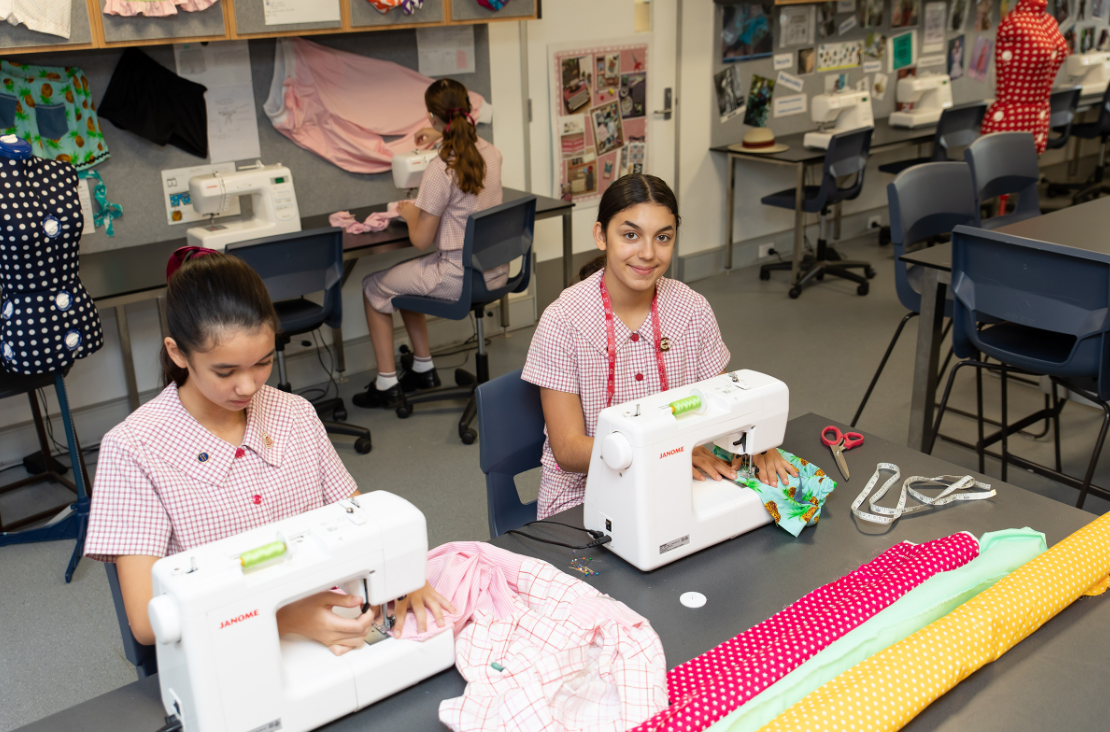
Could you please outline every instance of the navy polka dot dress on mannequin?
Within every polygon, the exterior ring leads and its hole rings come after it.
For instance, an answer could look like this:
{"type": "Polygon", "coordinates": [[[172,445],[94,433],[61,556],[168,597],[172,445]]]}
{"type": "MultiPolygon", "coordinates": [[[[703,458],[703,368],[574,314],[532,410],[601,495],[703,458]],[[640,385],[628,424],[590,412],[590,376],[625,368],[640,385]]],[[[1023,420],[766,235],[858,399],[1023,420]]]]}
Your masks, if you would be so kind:
{"type": "Polygon", "coordinates": [[[103,337],[98,313],[78,277],[78,256],[83,220],[77,192],[78,177],[75,168],[68,163],[32,157],[30,144],[13,135],[0,137],[0,364],[9,372],[31,375],[56,372],[103,347],[103,337]]]}

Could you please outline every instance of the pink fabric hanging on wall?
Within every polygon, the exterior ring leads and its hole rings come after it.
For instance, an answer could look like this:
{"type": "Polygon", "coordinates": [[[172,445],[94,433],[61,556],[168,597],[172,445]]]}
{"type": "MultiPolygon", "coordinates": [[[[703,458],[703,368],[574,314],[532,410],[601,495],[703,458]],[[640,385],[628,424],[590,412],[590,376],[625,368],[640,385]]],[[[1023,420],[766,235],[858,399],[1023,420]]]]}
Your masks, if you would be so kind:
{"type": "Polygon", "coordinates": [[[919,545],[903,542],[895,545],[875,559],[837,581],[818,588],[765,621],[668,672],[667,683],[671,705],[635,729],[634,732],[701,732],[798,667],[812,656],[882,610],[932,575],[960,567],[978,556],[979,542],[971,535],[963,532],[919,545]]]}
{"type": "MultiPolygon", "coordinates": [[[[350,172],[375,174],[389,171],[394,153],[416,149],[415,132],[430,125],[424,101],[424,92],[434,80],[413,70],[394,63],[336,50],[299,38],[281,38],[276,45],[274,77],[264,110],[276,130],[300,146],[350,172]],[[400,136],[387,144],[383,136],[400,136]]],[[[472,113],[476,118],[485,101],[481,95],[470,92],[472,113]]]]}

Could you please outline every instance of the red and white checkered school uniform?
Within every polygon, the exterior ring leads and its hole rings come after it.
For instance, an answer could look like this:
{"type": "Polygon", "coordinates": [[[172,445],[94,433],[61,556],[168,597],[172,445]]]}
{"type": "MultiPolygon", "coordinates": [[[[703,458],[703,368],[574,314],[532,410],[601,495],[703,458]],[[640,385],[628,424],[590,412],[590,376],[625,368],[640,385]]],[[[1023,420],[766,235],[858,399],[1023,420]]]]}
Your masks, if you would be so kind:
{"type": "Polygon", "coordinates": [[[329,504],[353,494],[357,487],[333,447],[312,405],[301,397],[266,386],[253,396],[247,408],[247,425],[241,446],[234,446],[208,432],[182,405],[176,385],[170,384],[159,396],[139,408],[103,438],[97,465],[85,554],[94,559],[109,562],[122,555],[167,556],[329,504]]]}
{"type": "MultiPolygon", "coordinates": [[[[363,291],[375,311],[388,314],[393,312],[392,298],[401,295],[413,295],[433,297],[450,301],[457,300],[462,292],[464,270],[462,256],[467,221],[470,215],[501,204],[503,200],[501,180],[502,155],[492,144],[480,138],[476,146],[485,161],[486,169],[483,188],[478,194],[464,193],[455,182],[455,174],[441,157],[433,158],[423,176],[415,206],[428,214],[441,217],[435,241],[437,252],[401,263],[389,269],[368,275],[363,281],[363,291]]],[[[509,265],[502,265],[483,274],[490,289],[504,286],[508,280],[509,265]]]]}
{"type": "MultiPolygon", "coordinates": [[[[581,398],[587,436],[594,436],[599,412],[608,405],[608,359],[605,317],[600,288],[604,270],[563,291],[559,298],[545,310],[532,340],[522,378],[543,388],[576,394],[581,398]]],[[[669,388],[684,386],[723,373],[731,356],[721,337],[717,321],[707,300],[681,282],[661,277],[656,287],[661,336],[669,341],[669,349],[662,352],[669,388]]],[[[613,406],[662,391],[657,363],[652,320],[650,313],[636,331],[630,330],[619,318],[614,317],[616,356],[613,406]]],[[[544,443],[538,510],[539,519],[583,503],[587,475],[560,471],[548,438],[544,443]]]]}

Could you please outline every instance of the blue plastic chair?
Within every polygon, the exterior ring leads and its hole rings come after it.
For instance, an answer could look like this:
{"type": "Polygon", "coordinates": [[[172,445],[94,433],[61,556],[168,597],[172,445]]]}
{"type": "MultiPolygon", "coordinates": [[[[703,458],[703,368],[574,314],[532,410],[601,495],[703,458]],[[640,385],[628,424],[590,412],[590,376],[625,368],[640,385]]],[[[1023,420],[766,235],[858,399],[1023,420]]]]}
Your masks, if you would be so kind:
{"type": "Polygon", "coordinates": [[[964,365],[1001,371],[1002,396],[1001,429],[989,437],[980,436],[977,449],[981,456],[987,446],[1001,440],[1002,480],[1006,480],[1008,462],[1080,489],[1077,507],[1081,507],[1089,491],[1110,499],[1110,492],[1090,484],[1110,423],[1110,267],[1110,256],[962,226],[953,231],[953,347],[960,361],[949,377],[936,419],[935,434],[944,414],[956,371],[964,365]],[[1084,480],[1062,474],[1059,461],[1059,415],[1063,402],[1056,403],[1055,387],[1065,387],[1100,405],[1105,415],[1084,480]],[[1054,384],[1052,409],[1041,411],[1012,425],[1007,424],[1007,376],[1012,373],[1049,376],[1054,384]],[[1047,416],[1056,421],[1056,470],[1008,453],[1007,436],[1047,416]],[[1000,363],[990,365],[978,359],[981,353],[1000,363]]]}
{"type": "MultiPolygon", "coordinates": [[[[977,219],[974,193],[969,166],[959,162],[931,162],[917,165],[902,172],[887,186],[893,248],[896,291],[901,304],[909,311],[901,320],[888,346],[851,423],[856,425],[906,324],[920,312],[923,269],[917,265],[908,265],[900,260],[909,245],[949,233],[958,225],[973,225],[977,219]]],[[[952,317],[952,300],[949,294],[944,303],[945,317],[952,317]]]]}
{"type": "Polygon", "coordinates": [[[538,387],[522,379],[522,368],[491,380],[476,388],[477,417],[482,439],[479,446],[481,469],[486,476],[489,529],[491,539],[536,520],[537,516],[537,501],[525,504],[520,501],[514,479],[516,475],[539,467],[545,438],[545,423],[538,387]]]}
{"type": "MultiPolygon", "coordinates": [[[[292,336],[311,332],[325,325],[334,328],[341,327],[342,317],[343,231],[337,228],[329,227],[264,238],[228,246],[226,252],[243,260],[261,276],[280,320],[282,332],[275,336],[279,389],[292,392],[287,376],[284,350],[292,336]],[[323,303],[319,305],[305,296],[324,292],[323,303]]],[[[321,420],[328,433],[355,437],[354,449],[361,454],[369,453],[373,447],[369,429],[344,423],[347,413],[342,399],[337,397],[314,401],[313,405],[319,413],[330,414],[334,420],[321,420]]]]}
{"type": "Polygon", "coordinates": [[[120,629],[121,637],[126,658],[135,666],[138,678],[142,679],[157,673],[157,659],[155,646],[142,644],[136,639],[131,630],[127,615],[119,582],[117,566],[113,563],[104,563],[120,629]]]}
{"type": "Polygon", "coordinates": [[[486,307],[508,294],[526,291],[530,281],[536,202],[536,196],[526,196],[471,215],[468,219],[464,241],[462,260],[464,269],[462,293],[457,301],[410,295],[394,297],[391,304],[396,308],[454,320],[466,319],[470,313],[474,314],[477,330],[476,375],[457,368],[455,376],[457,386],[428,390],[412,395],[404,395],[402,404],[396,410],[400,418],[411,416],[413,404],[452,399],[469,399],[458,424],[458,431],[463,444],[472,444],[478,435],[471,427],[477,409],[474,394],[476,386],[489,381],[488,356],[485,349],[484,322],[486,307]],[[522,257],[521,269],[516,277],[510,277],[505,286],[491,290],[487,288],[484,272],[508,264],[522,257]]]}
{"type": "MultiPolygon", "coordinates": [[[[805,257],[798,279],[788,292],[792,299],[799,297],[804,286],[829,274],[858,283],[857,293],[863,297],[869,290],[868,280],[876,274],[869,262],[844,260],[826,241],[827,222],[830,206],[842,201],[856,199],[862,190],[873,129],[868,128],[838,134],[832,137],[825,156],[820,186],[803,186],[803,206],[805,213],[820,213],[820,233],[817,244],[816,257],[805,257]],[[836,179],[855,174],[854,182],[845,187],[840,187],[836,179]],[[854,274],[848,269],[863,269],[864,275],[854,274]]],[[[764,196],[760,203],[795,211],[796,188],[792,188],[764,196]]],[[[792,262],[782,262],[761,266],[759,279],[768,280],[772,270],[792,270],[792,262]]]]}
{"type": "Polygon", "coordinates": [[[1081,85],[1054,89],[1050,96],[1050,111],[1049,126],[1050,132],[1057,132],[1056,136],[1049,134],[1046,145],[1046,149],[1058,149],[1064,147],[1070,139],[1078,105],[1082,90],[1081,85]]]}
{"type": "Polygon", "coordinates": [[[1041,215],[1038,192],[1040,177],[1036,147],[1032,134],[1028,132],[999,132],[980,137],[964,150],[964,157],[971,169],[977,204],[977,214],[985,202],[999,196],[1017,194],[1018,200],[1013,212],[975,222],[982,228],[992,230],[1017,222],[1041,215]]]}
{"type": "Polygon", "coordinates": [[[1091,179],[1086,183],[1079,186],[1080,190],[1074,194],[1072,198],[1073,204],[1079,203],[1088,198],[1096,197],[1110,189],[1104,183],[1107,142],[1110,137],[1110,86],[1108,86],[1099,107],[1098,116],[1095,121],[1072,125],[1071,134],[1076,137],[1083,139],[1100,139],[1100,144],[1098,161],[1091,179]]]}
{"type": "Polygon", "coordinates": [[[967,104],[950,107],[942,111],[933,139],[931,156],[893,162],[880,165],[878,169],[882,172],[896,175],[911,167],[930,162],[942,162],[950,160],[951,150],[969,145],[979,137],[982,120],[988,106],[987,102],[975,102],[967,104]]]}

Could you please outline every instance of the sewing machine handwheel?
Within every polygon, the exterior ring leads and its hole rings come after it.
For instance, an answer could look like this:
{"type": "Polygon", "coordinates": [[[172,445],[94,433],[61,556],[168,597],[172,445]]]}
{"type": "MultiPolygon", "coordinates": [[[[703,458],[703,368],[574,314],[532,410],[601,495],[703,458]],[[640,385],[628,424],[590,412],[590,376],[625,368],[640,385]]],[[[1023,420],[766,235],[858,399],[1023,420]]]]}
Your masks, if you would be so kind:
{"type": "Polygon", "coordinates": [[[869,283],[864,283],[859,285],[857,289],[857,294],[861,296],[866,296],[869,292],[869,283]]]}
{"type": "Polygon", "coordinates": [[[399,418],[404,419],[408,418],[412,413],[413,410],[411,405],[407,404],[403,404],[396,408],[396,413],[399,418]]]}
{"type": "Polygon", "coordinates": [[[477,433],[472,429],[467,429],[465,430],[460,430],[460,437],[463,443],[467,445],[473,444],[477,438],[477,433]]]}
{"type": "Polygon", "coordinates": [[[871,267],[867,267],[865,270],[865,276],[869,279],[873,279],[876,275],[876,271],[871,267]]]}
{"type": "Polygon", "coordinates": [[[796,285],[791,287],[788,293],[791,299],[796,299],[800,296],[801,292],[801,288],[796,285]]]}
{"type": "Polygon", "coordinates": [[[360,454],[368,454],[372,449],[372,443],[370,439],[365,437],[357,439],[354,444],[355,450],[360,454]]]}

